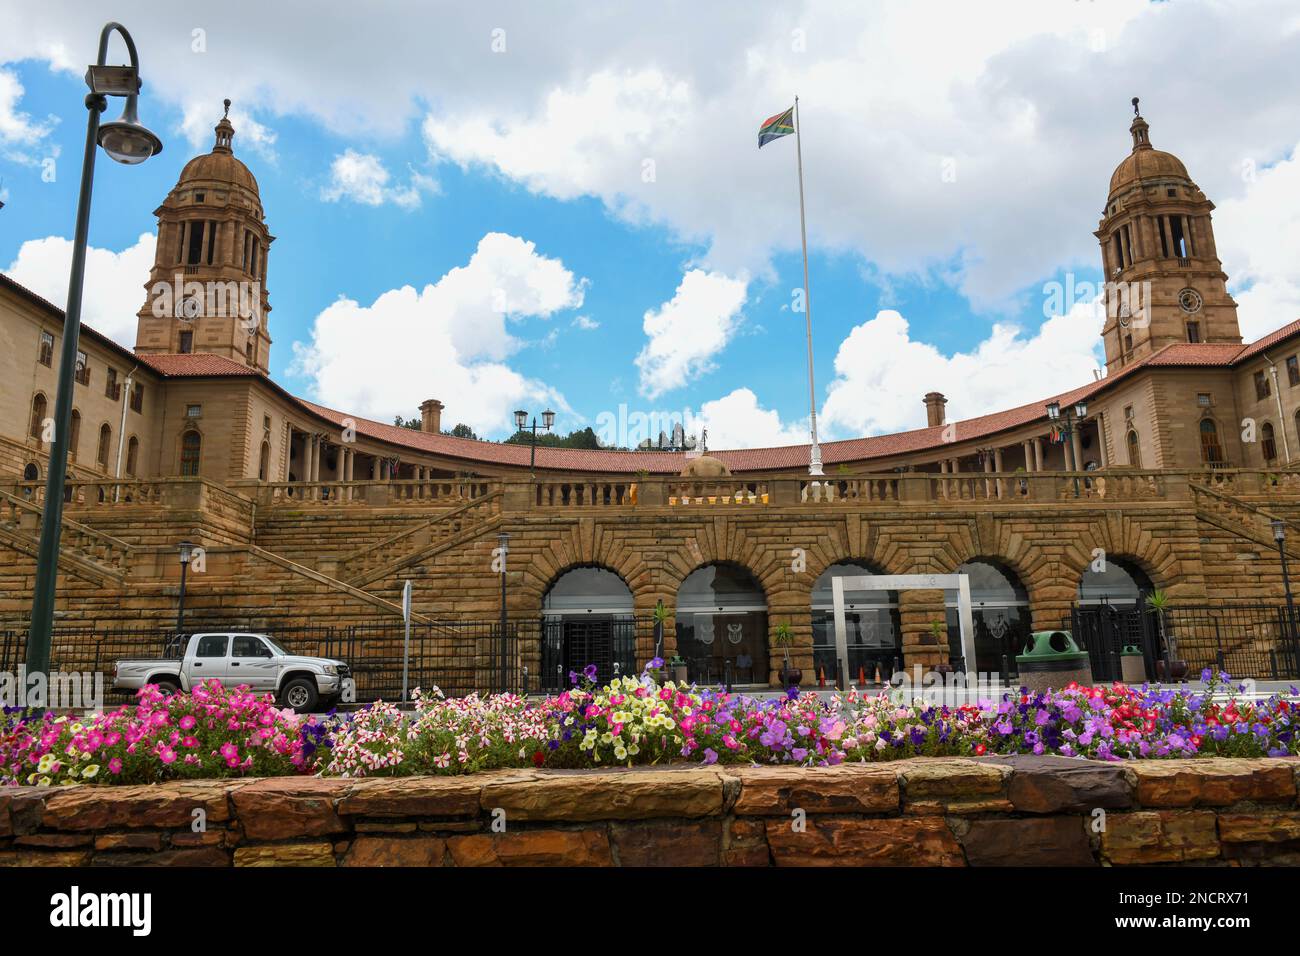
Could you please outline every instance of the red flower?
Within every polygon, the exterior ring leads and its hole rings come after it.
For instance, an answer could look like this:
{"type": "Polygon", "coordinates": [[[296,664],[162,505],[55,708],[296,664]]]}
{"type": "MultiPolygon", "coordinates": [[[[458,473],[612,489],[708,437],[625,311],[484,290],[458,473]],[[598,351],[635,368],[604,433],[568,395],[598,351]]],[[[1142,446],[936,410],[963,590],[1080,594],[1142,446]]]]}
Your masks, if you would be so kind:
{"type": "Polygon", "coordinates": [[[983,756],[986,752],[987,749],[985,743],[977,743],[974,749],[974,753],[978,756],[983,756]]]}
{"type": "Polygon", "coordinates": [[[546,758],[544,752],[539,750],[539,751],[534,752],[532,759],[535,766],[540,768],[544,763],[546,758]]]}

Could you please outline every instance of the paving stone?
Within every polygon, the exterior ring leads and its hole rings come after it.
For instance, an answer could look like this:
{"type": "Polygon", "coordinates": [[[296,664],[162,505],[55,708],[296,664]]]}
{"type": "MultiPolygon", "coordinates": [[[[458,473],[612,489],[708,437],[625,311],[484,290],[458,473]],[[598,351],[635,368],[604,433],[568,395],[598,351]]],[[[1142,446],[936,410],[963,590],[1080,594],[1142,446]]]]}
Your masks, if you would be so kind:
{"type": "Polygon", "coordinates": [[[796,832],[788,820],[766,820],[767,839],[775,865],[812,866],[961,866],[966,862],[960,845],[942,817],[892,818],[868,819],[844,817],[808,816],[805,832],[796,832]]]}
{"type": "Polygon", "coordinates": [[[897,812],[899,805],[899,781],[897,772],[890,766],[851,764],[827,768],[772,767],[728,768],[727,774],[740,780],[740,792],[732,810],[738,816],[757,815],[764,816],[787,815],[797,808],[807,813],[870,813],[897,812]]]}
{"type": "Polygon", "coordinates": [[[236,812],[247,838],[253,840],[274,840],[305,836],[320,836],[343,832],[347,829],[334,809],[334,801],[347,790],[351,781],[307,777],[266,778],[239,789],[232,795],[236,812]]]}
{"type": "Polygon", "coordinates": [[[479,812],[479,795],[489,774],[477,774],[469,776],[449,777],[372,778],[353,781],[339,800],[338,811],[340,815],[360,818],[393,817],[464,817],[477,816],[479,812]]]}
{"type": "Polygon", "coordinates": [[[1136,761],[1130,766],[1136,778],[1138,802],[1142,807],[1165,808],[1205,806],[1228,806],[1241,801],[1291,803],[1296,797],[1296,761],[1282,758],[1195,758],[1197,759],[1136,761]]]}
{"type": "Polygon", "coordinates": [[[1178,863],[1218,858],[1220,850],[1215,813],[1207,811],[1139,811],[1108,814],[1101,840],[1103,857],[1115,864],[1178,863]]]}
{"type": "Polygon", "coordinates": [[[969,821],[969,829],[960,837],[970,866],[1097,866],[1091,850],[1084,817],[1074,816],[1055,816],[1018,819],[969,821]]]}
{"type": "Polygon", "coordinates": [[[354,840],[346,853],[343,866],[397,867],[425,867],[442,866],[447,843],[441,838],[423,836],[406,838],[394,837],[362,836],[354,840]]]}
{"type": "Polygon", "coordinates": [[[336,865],[333,848],[330,843],[314,843],[246,846],[236,849],[234,853],[234,865],[238,867],[244,866],[255,867],[285,866],[292,867],[332,867],[336,865]]]}
{"type": "Polygon", "coordinates": [[[579,821],[716,816],[721,814],[724,800],[722,774],[711,770],[685,767],[678,770],[633,770],[545,772],[485,783],[481,797],[481,806],[484,813],[492,814],[497,808],[504,810],[508,821],[533,821],[540,820],[579,821]]]}
{"type": "Polygon", "coordinates": [[[608,836],[603,828],[571,830],[544,829],[450,837],[447,841],[448,849],[456,866],[612,866],[608,836]]]}
{"type": "Polygon", "coordinates": [[[609,835],[621,866],[652,867],[661,866],[678,867],[715,866],[719,863],[722,838],[722,824],[720,820],[702,820],[633,824],[611,823],[609,835]]]}

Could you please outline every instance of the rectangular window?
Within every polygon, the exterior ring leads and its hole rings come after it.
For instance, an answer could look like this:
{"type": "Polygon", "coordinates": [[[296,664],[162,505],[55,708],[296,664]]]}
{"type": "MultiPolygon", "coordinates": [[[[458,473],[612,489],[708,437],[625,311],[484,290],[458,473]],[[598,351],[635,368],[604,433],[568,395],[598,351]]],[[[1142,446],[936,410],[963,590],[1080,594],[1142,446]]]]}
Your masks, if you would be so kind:
{"type": "Polygon", "coordinates": [[[38,361],[42,364],[48,367],[52,366],[52,361],[54,346],[54,337],[50,332],[41,331],[40,342],[38,353],[38,361]]]}
{"type": "Polygon", "coordinates": [[[1169,258],[1170,254],[1166,230],[1167,217],[1159,216],[1155,220],[1156,230],[1159,236],[1162,257],[1169,258]]]}
{"type": "Polygon", "coordinates": [[[1264,400],[1270,396],[1271,390],[1267,375],[1264,371],[1258,371],[1254,373],[1254,381],[1257,400],[1264,400]]]}
{"type": "Polygon", "coordinates": [[[1210,407],[1212,404],[1212,396],[1208,393],[1199,393],[1197,397],[1197,402],[1200,407],[1210,407]]]}
{"type": "Polygon", "coordinates": [[[225,658],[228,640],[226,635],[207,635],[200,638],[195,649],[195,656],[201,658],[225,658]]]}
{"type": "Polygon", "coordinates": [[[178,351],[183,354],[187,354],[192,352],[193,332],[189,330],[184,330],[179,333],[179,342],[178,351]]]}
{"type": "Polygon", "coordinates": [[[138,413],[142,413],[143,407],[144,387],[142,383],[136,382],[133,387],[130,400],[130,406],[131,410],[138,413]]]}
{"type": "Polygon", "coordinates": [[[120,399],[120,386],[117,381],[117,370],[109,366],[106,370],[106,379],[105,396],[114,401],[120,399]]]}
{"type": "Polygon", "coordinates": [[[187,404],[185,413],[186,418],[193,419],[202,418],[202,404],[187,404]]]}
{"type": "Polygon", "coordinates": [[[209,265],[213,264],[217,229],[217,222],[209,221],[206,226],[207,230],[207,244],[206,261],[209,265]]]}
{"type": "Polygon", "coordinates": [[[78,384],[89,385],[90,379],[90,372],[88,362],[88,358],[84,352],[78,350],[74,378],[78,384]]]}
{"type": "Polygon", "coordinates": [[[1294,387],[1300,384],[1300,361],[1296,355],[1292,355],[1286,359],[1286,366],[1289,386],[1294,387]]]}
{"type": "Polygon", "coordinates": [[[1189,343],[1201,343],[1200,325],[1198,321],[1189,321],[1186,323],[1187,329],[1187,339],[1189,343]]]}

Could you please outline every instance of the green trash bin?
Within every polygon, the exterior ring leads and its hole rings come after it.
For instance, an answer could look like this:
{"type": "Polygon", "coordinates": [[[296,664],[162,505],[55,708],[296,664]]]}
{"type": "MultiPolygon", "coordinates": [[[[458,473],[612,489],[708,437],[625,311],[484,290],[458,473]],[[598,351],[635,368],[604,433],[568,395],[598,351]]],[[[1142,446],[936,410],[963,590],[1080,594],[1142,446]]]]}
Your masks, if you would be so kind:
{"type": "Polygon", "coordinates": [[[1147,681],[1146,673],[1145,656],[1140,648],[1134,645],[1126,645],[1121,652],[1121,676],[1124,683],[1132,685],[1139,685],[1147,681]]]}
{"type": "Polygon", "coordinates": [[[1083,685],[1091,685],[1093,680],[1088,652],[1079,648],[1068,631],[1052,630],[1031,633],[1025,653],[1017,656],[1019,683],[1033,692],[1043,692],[1049,689],[1061,689],[1073,681],[1083,685]]]}

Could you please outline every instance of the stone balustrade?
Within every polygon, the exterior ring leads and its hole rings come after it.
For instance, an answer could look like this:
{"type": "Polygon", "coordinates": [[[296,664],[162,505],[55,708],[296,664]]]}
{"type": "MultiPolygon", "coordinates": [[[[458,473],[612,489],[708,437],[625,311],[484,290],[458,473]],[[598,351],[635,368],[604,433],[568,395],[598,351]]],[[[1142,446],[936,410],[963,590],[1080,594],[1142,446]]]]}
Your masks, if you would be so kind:
{"type": "Polygon", "coordinates": [[[453,777],[343,779],[306,777],[174,782],[156,786],[0,787],[0,865],[332,866],[714,866],[828,866],[1140,865],[1174,863],[1300,864],[1297,760],[1208,758],[1107,763],[1068,758],[1023,756],[1002,758],[924,758],[823,768],[771,767],[672,767],[559,772],[512,769],[453,777]],[[194,831],[195,809],[203,809],[207,829],[194,831]],[[792,827],[794,811],[802,810],[806,826],[792,827]],[[504,815],[503,833],[491,826],[504,815]]]}

